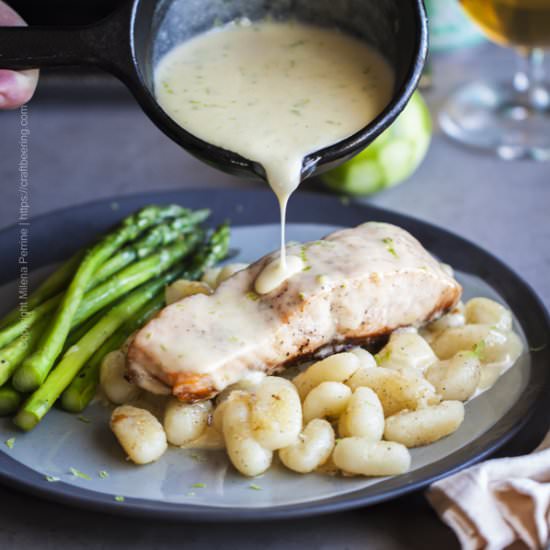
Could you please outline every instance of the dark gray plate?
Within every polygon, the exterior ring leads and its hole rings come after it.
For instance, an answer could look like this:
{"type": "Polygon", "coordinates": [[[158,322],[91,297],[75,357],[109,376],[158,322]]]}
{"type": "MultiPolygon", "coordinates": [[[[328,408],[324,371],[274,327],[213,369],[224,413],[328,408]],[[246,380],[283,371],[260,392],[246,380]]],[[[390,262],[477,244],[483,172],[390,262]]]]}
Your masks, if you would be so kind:
{"type": "MultiPolygon", "coordinates": [[[[466,420],[456,433],[428,447],[413,450],[413,467],[407,475],[377,479],[328,477],[320,475],[299,476],[276,466],[255,482],[263,488],[259,491],[250,490],[250,481],[233,471],[223,453],[200,453],[171,448],[157,463],[140,468],[126,462],[107,426],[108,409],[95,403],[85,413],[93,422],[85,425],[74,416],[55,409],[30,435],[16,432],[7,418],[0,422],[0,439],[17,438],[12,450],[3,445],[0,454],[0,480],[37,495],[84,507],[123,514],[207,520],[233,520],[295,517],[323,513],[376,503],[419,489],[439,478],[486,457],[505,445],[507,454],[529,451],[550,426],[550,416],[545,401],[549,394],[550,324],[547,314],[534,292],[510,269],[479,247],[443,230],[404,216],[356,204],[346,205],[329,196],[300,193],[290,202],[288,239],[307,240],[318,238],[338,227],[356,225],[370,219],[398,224],[413,233],[429,250],[454,267],[467,296],[484,295],[507,303],[514,313],[516,329],[523,336],[526,352],[493,388],[467,404],[466,420]],[[76,478],[70,474],[71,466],[91,476],[90,480],[76,478]],[[60,477],[60,482],[46,482],[45,475],[60,477]],[[97,475],[101,469],[111,473],[107,480],[97,475]],[[195,482],[205,483],[205,488],[191,488],[195,482]],[[115,495],[125,496],[124,502],[115,501],[115,495]]],[[[30,236],[30,260],[36,279],[46,274],[50,264],[65,258],[128,213],[148,203],[177,202],[193,208],[207,206],[213,210],[213,224],[229,218],[234,228],[233,244],[242,250],[240,260],[249,261],[278,246],[278,215],[274,196],[267,191],[194,191],[148,194],[89,204],[49,214],[32,221],[30,236]]],[[[5,270],[0,274],[0,298],[5,310],[15,302],[20,228],[16,226],[0,232],[0,256],[5,270]]]]}

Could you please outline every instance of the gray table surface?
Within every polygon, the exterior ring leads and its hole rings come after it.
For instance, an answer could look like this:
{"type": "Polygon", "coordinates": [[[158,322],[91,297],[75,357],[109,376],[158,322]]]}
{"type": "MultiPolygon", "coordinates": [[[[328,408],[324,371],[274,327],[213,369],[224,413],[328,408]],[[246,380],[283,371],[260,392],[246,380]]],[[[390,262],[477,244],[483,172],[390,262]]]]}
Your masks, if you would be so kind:
{"type": "MultiPolygon", "coordinates": [[[[30,201],[33,215],[99,198],[119,196],[149,190],[219,187],[250,187],[261,184],[224,175],[196,161],[154,127],[127,94],[114,82],[101,80],[83,88],[50,78],[29,107],[30,149],[30,201]]],[[[0,488],[0,548],[135,548],[266,548],[379,548],[383,549],[454,548],[458,546],[453,535],[436,517],[420,494],[370,508],[322,518],[246,525],[193,525],[116,518],[69,508],[33,498],[5,488],[0,488]]],[[[428,157],[416,174],[405,184],[368,199],[374,204],[406,213],[446,227],[488,248],[518,271],[538,292],[546,304],[550,304],[550,165],[527,162],[505,162],[454,145],[436,131],[428,157]]],[[[451,89],[461,82],[478,76],[507,76],[514,66],[511,53],[487,45],[434,58],[435,87],[427,96],[434,113],[451,89]]],[[[19,113],[0,113],[0,183],[3,197],[0,203],[0,227],[16,222],[18,211],[19,113]]]]}

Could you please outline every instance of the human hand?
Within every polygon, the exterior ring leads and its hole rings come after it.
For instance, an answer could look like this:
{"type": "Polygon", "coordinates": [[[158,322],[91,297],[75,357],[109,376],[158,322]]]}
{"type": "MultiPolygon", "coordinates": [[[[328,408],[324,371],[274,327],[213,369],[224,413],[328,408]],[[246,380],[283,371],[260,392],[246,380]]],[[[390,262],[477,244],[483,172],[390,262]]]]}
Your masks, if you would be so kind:
{"type": "MultiPolygon", "coordinates": [[[[37,84],[39,72],[37,69],[18,71],[0,69],[0,109],[13,109],[17,108],[30,100],[34,93],[37,84]]],[[[26,25],[23,19],[12,9],[0,0],[0,26],[22,26],[26,25]]]]}

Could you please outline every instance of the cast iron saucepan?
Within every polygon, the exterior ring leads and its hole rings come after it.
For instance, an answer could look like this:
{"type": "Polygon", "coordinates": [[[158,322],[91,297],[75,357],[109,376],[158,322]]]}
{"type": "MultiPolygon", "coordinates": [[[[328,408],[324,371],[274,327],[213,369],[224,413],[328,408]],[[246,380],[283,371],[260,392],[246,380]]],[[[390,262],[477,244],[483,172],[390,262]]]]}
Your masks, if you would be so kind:
{"type": "Polygon", "coordinates": [[[174,46],[215,26],[244,17],[254,21],[269,17],[279,21],[292,19],[325,26],[336,27],[369,43],[384,55],[396,72],[396,81],[393,98],[387,108],[372,122],[360,131],[341,142],[308,155],[304,160],[302,172],[303,178],[342,162],[362,150],[392,122],[403,109],[418,83],[427,52],[427,21],[423,0],[132,0],[107,18],[93,25],[82,27],[0,27],[0,69],[25,69],[41,67],[96,65],[114,74],[127,85],[149,117],[170,137],[200,159],[230,173],[265,175],[261,166],[241,156],[205,142],[181,128],[160,107],[155,99],[153,72],[160,58],[174,46]]]}

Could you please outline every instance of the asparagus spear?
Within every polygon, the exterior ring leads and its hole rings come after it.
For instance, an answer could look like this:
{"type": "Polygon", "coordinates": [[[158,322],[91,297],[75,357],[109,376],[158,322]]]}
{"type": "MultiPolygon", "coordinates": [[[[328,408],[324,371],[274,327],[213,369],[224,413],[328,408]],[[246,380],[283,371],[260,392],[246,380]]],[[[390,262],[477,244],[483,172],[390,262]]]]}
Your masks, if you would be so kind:
{"type": "Polygon", "coordinates": [[[142,237],[129,245],[103,264],[94,275],[91,287],[95,286],[115,273],[119,271],[137,259],[142,259],[151,254],[160,246],[165,246],[171,244],[184,235],[196,229],[198,225],[208,217],[210,211],[206,209],[191,212],[185,215],[163,223],[152,228],[142,237]]]}
{"type": "Polygon", "coordinates": [[[25,402],[14,419],[15,424],[24,430],[31,430],[41,420],[86,362],[113,333],[157,294],[164,286],[177,278],[181,273],[181,267],[176,267],[159,277],[134,290],[115,306],[83,337],[65,353],[61,360],[52,371],[45,381],[25,402]]]}
{"type": "MultiPolygon", "coordinates": [[[[76,313],[69,322],[69,328],[83,322],[91,316],[131,290],[154,277],[157,276],[183,258],[193,250],[201,237],[199,231],[186,236],[186,238],[126,268],[86,294],[76,313]]],[[[15,388],[21,391],[33,391],[43,382],[54,363],[33,361],[36,352],[25,360],[23,364],[15,373],[13,381],[15,388]]],[[[62,345],[66,341],[64,337],[62,345]]]]}
{"type": "MultiPolygon", "coordinates": [[[[139,328],[157,311],[164,305],[164,293],[159,293],[152,301],[144,306],[136,315],[131,318],[107,340],[73,380],[62,396],[62,405],[64,409],[73,412],[79,412],[83,410],[94,396],[99,379],[99,372],[101,363],[106,354],[120,347],[131,333],[139,328]]],[[[207,243],[195,254],[188,267],[182,274],[182,278],[199,278],[207,267],[214,265],[226,257],[228,249],[230,235],[228,226],[224,225],[214,232],[207,243]]]]}
{"type": "Polygon", "coordinates": [[[81,412],[94,397],[99,380],[100,366],[105,356],[112,351],[120,348],[131,334],[145,324],[164,304],[164,291],[162,290],[149,302],[143,306],[141,310],[131,317],[109,338],[99,348],[72,381],[61,397],[62,408],[70,412],[81,412]]]}
{"type": "MultiPolygon", "coordinates": [[[[44,280],[39,286],[28,298],[26,305],[27,311],[30,311],[47,300],[49,298],[62,290],[69,281],[76,270],[83,256],[83,251],[79,251],[68,260],[60,267],[44,280]]],[[[0,327],[4,327],[16,322],[20,319],[20,308],[15,308],[4,317],[0,322],[0,327]]]]}
{"type": "Polygon", "coordinates": [[[16,411],[18,408],[22,400],[22,395],[18,392],[8,383],[1,387],[0,388],[0,416],[6,416],[16,411]]]}
{"type": "Polygon", "coordinates": [[[60,302],[62,295],[57,295],[50,298],[29,312],[18,321],[0,330],[0,348],[5,346],[26,332],[30,332],[36,323],[53,312],[60,302]]]}
{"type": "Polygon", "coordinates": [[[228,223],[223,223],[210,236],[207,243],[199,250],[183,273],[182,278],[193,280],[199,279],[207,268],[215,265],[226,258],[229,250],[230,230],[228,223]]]}
{"type": "Polygon", "coordinates": [[[4,348],[0,350],[0,386],[2,386],[11,376],[16,369],[24,359],[36,346],[46,326],[47,319],[42,319],[35,325],[31,331],[24,333],[4,348]]]}

